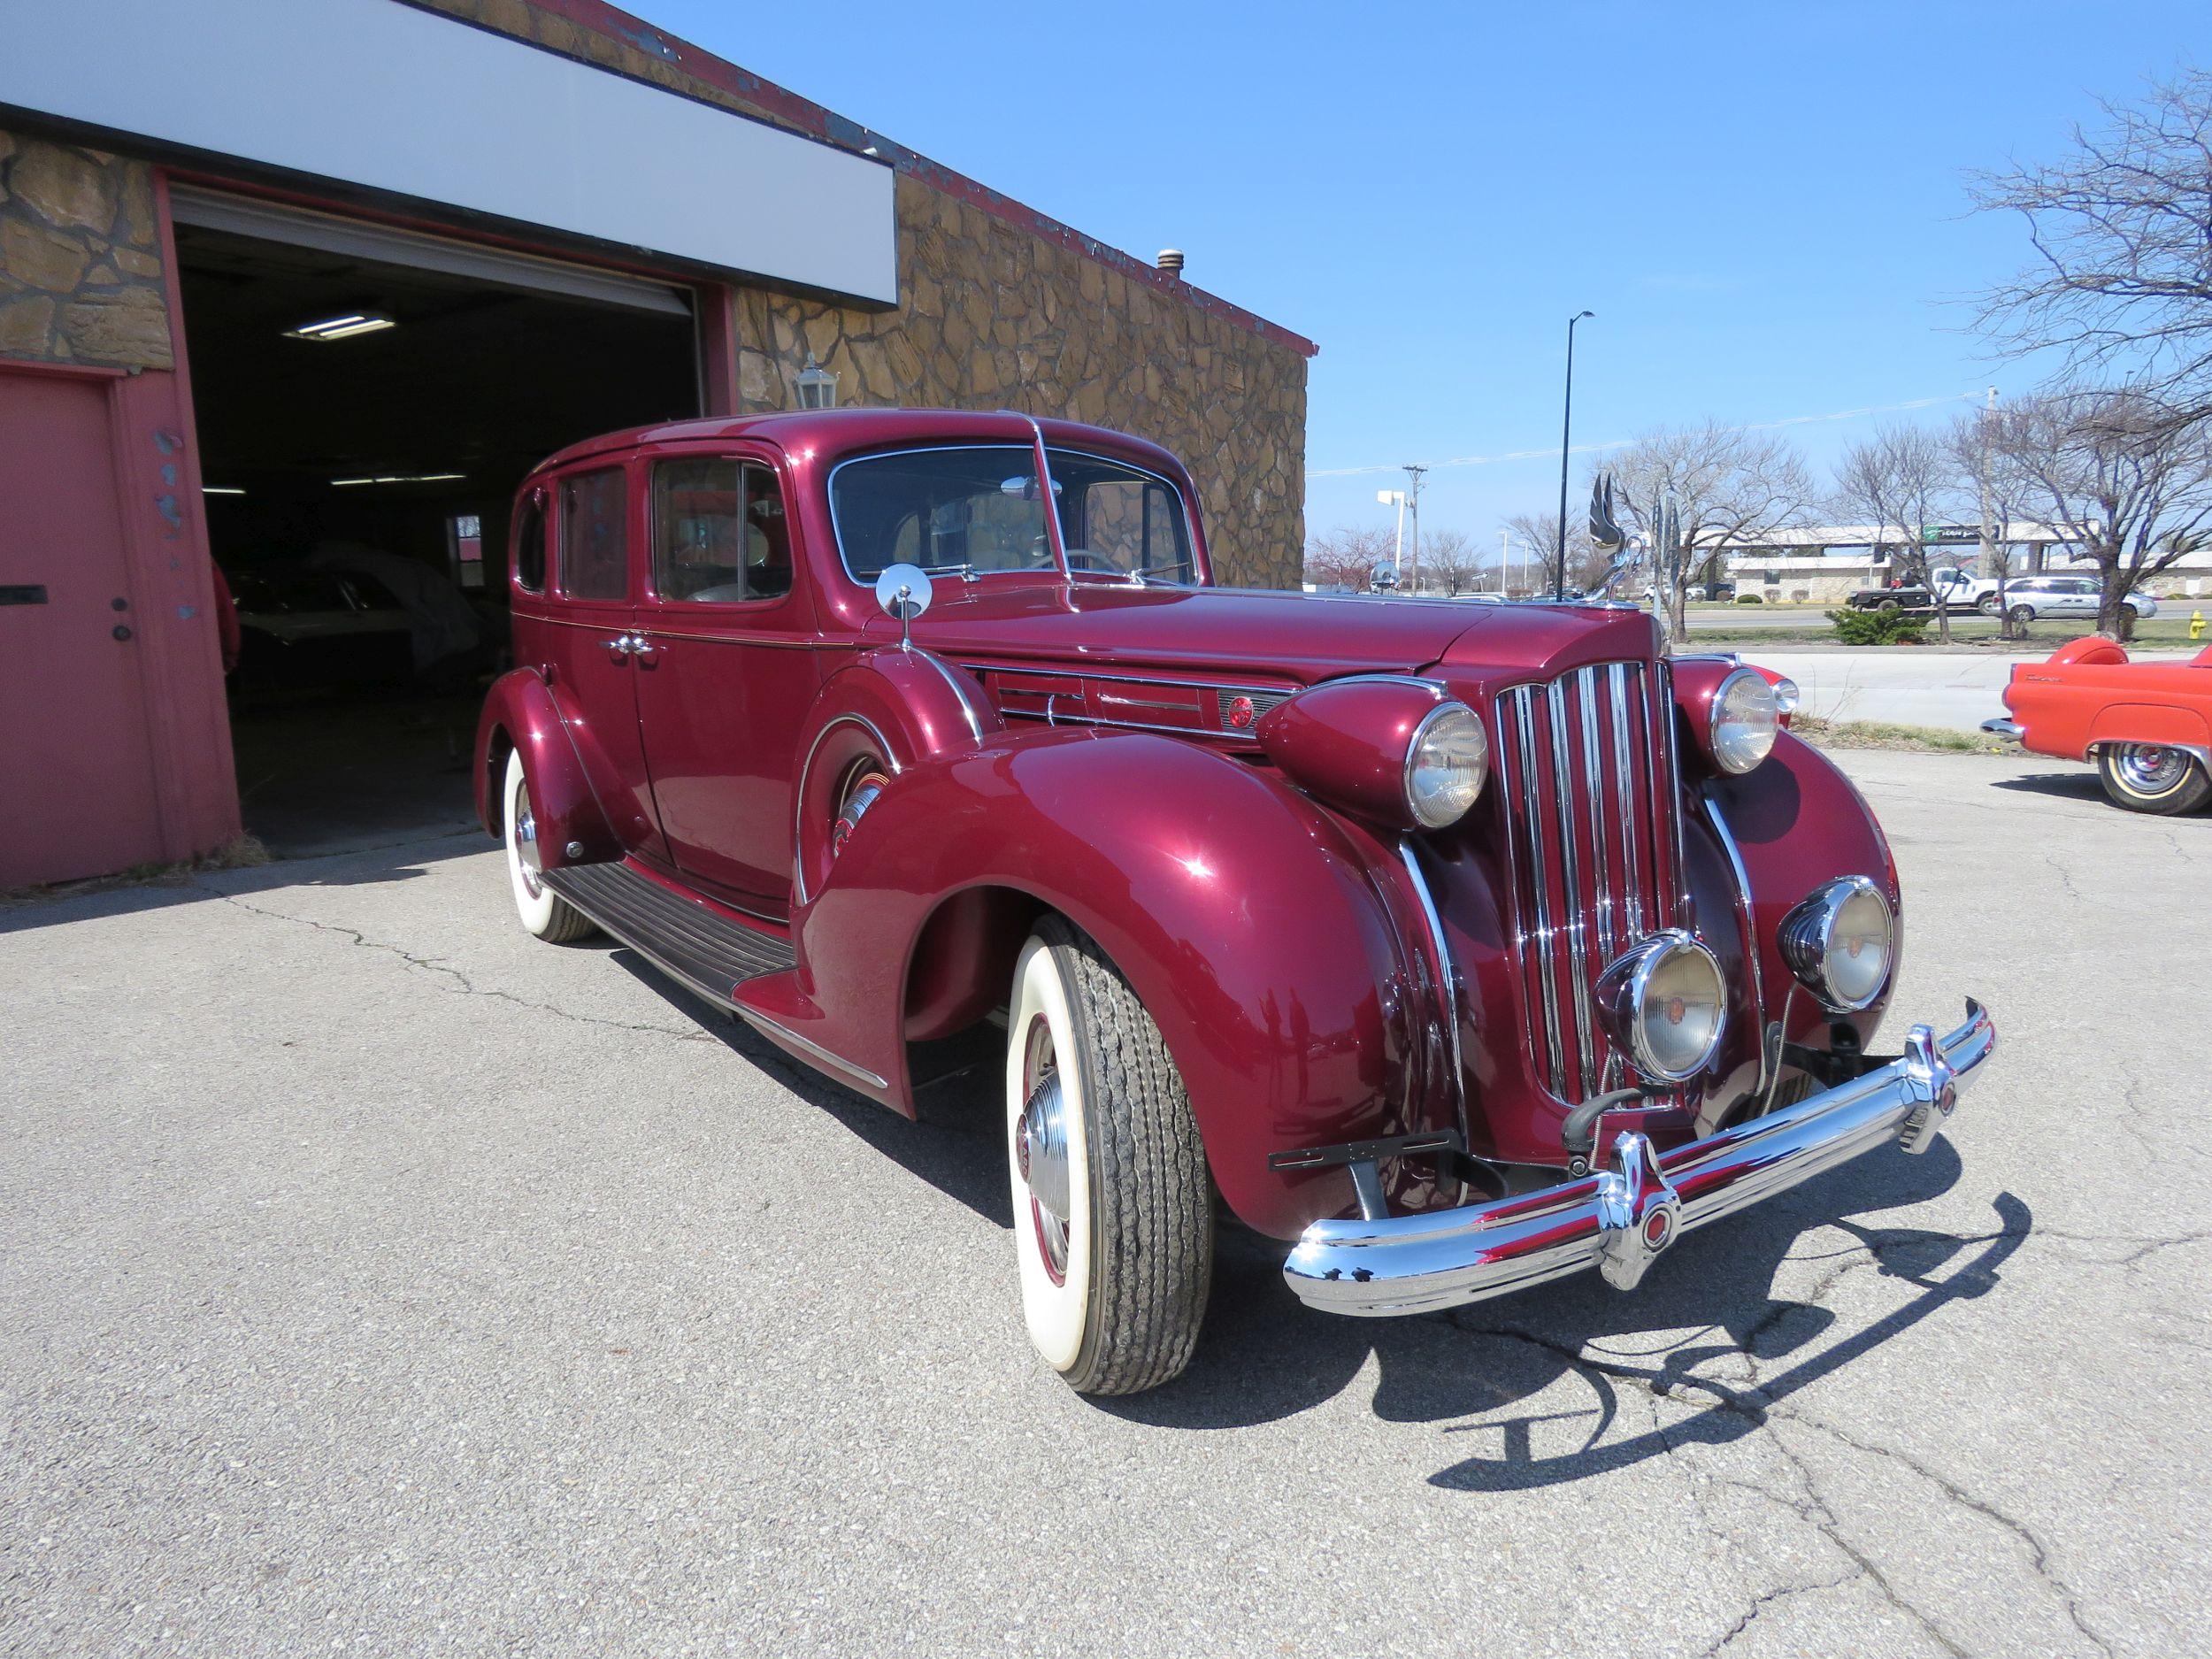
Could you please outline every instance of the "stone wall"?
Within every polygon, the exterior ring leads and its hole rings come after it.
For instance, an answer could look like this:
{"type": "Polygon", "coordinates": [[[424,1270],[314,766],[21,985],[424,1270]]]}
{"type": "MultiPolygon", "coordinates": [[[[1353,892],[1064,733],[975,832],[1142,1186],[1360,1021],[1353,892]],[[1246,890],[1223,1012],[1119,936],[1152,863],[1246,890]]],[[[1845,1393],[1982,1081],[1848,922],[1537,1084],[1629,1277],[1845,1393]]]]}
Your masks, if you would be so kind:
{"type": "Polygon", "coordinates": [[[142,162],[0,130],[0,357],[167,370],[174,365],[150,165],[142,162]]]}
{"type": "Polygon", "coordinates": [[[747,411],[789,407],[808,350],[839,376],[839,403],[1008,407],[1124,428],[1178,453],[1196,479],[1220,580],[1244,586],[1295,587],[1302,578],[1307,349],[1301,341],[1233,306],[1008,202],[784,90],[587,0],[411,0],[413,4],[710,103],[836,142],[870,142],[897,168],[896,206],[901,292],[895,310],[867,311],[760,289],[738,290],[740,405],[747,411]]]}

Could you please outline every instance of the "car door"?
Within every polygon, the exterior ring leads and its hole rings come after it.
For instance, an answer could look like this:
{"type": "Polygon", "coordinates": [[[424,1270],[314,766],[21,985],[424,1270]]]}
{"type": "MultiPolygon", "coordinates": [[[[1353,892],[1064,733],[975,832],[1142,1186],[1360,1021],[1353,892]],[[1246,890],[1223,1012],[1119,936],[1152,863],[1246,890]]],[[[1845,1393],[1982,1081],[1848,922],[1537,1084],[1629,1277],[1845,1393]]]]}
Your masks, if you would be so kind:
{"type": "Polygon", "coordinates": [[[680,870],[739,904],[774,917],[787,913],[792,877],[795,746],[822,678],[815,617],[777,454],[767,447],[725,444],[657,453],[646,463],[647,580],[635,625],[643,643],[635,676],[653,791],[672,857],[680,870]]]}
{"type": "Polygon", "coordinates": [[[552,590],[545,632],[548,675],[588,775],[617,837],[631,850],[665,861],[668,852],[659,833],[640,727],[634,642],[636,569],[641,558],[631,466],[620,463],[580,469],[557,476],[545,503],[547,524],[554,547],[552,590]]]}

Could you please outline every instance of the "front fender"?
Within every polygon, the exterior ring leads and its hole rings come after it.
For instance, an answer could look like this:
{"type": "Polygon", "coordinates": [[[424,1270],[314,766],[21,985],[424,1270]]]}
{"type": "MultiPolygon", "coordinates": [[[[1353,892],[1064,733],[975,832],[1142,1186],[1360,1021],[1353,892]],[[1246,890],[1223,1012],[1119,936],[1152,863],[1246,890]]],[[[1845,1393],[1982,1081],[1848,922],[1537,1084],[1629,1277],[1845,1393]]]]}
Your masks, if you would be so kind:
{"type": "MultiPolygon", "coordinates": [[[[1844,1019],[1856,1028],[1863,1043],[1870,1045],[1901,966],[1905,929],[1901,890],[1892,851],[1874,814],[1850,780],[1824,754],[1785,730],[1766,763],[1742,775],[1718,775],[1704,786],[1707,828],[1724,849],[1730,842],[1748,881],[1748,901],[1763,1003],[1757,1025],[1788,1017],[1788,1039],[1824,1048],[1831,1020],[1844,1019]],[[1789,996],[1797,981],[1778,949],[1778,927],[1786,912],[1823,882],[1845,875],[1863,875],[1875,881],[1890,902],[1898,923],[1889,987],[1866,1010],[1850,1015],[1831,1016],[1808,994],[1789,996]]],[[[1701,929],[1709,934],[1726,925],[1720,918],[1701,915],[1701,929]]],[[[1755,1048],[1743,1056],[1755,1064],[1755,1048]]],[[[1736,886],[1731,872],[1725,888],[1736,886]]]]}
{"type": "Polygon", "coordinates": [[[534,813],[538,822],[541,857],[549,868],[620,859],[625,853],[591,787],[572,737],[550,690],[536,670],[520,666],[500,677],[489,689],[479,722],[476,787],[479,818],[494,837],[503,837],[505,803],[500,797],[506,751],[511,748],[521,753],[534,813]],[[572,844],[582,849],[573,857],[566,850],[572,844]]]}
{"type": "Polygon", "coordinates": [[[1188,743],[1148,734],[1055,729],[1001,733],[981,746],[907,766],[859,823],[801,920],[801,986],[850,1056],[887,1078],[902,1076],[905,977],[923,927],[947,898],[973,888],[1011,890],[1063,914],[1098,942],[1156,1019],[1186,1085],[1217,1185],[1232,1210],[1251,1226],[1281,1238],[1345,1207],[1350,1190],[1343,1170],[1274,1171],[1265,1164],[1269,1151],[1440,1128],[1409,1085],[1411,972],[1369,856],[1339,821],[1268,774],[1188,743]]]}

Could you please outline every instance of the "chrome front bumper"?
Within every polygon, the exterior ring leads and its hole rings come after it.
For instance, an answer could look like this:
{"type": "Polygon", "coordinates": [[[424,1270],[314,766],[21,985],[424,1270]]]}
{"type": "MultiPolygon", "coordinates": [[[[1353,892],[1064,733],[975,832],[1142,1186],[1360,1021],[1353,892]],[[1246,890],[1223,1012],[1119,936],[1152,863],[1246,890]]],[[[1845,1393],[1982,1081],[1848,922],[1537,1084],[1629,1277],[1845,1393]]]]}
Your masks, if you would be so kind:
{"type": "Polygon", "coordinates": [[[1618,1288],[1633,1288],[1649,1263],[1681,1233],[1800,1184],[1894,1137],[1907,1153],[1924,1152],[1954,1109],[1959,1090],[1995,1047],[1995,1029],[1986,1012],[1970,999],[1966,1022],[1940,1041],[1925,1024],[1910,1029],[1902,1057],[1808,1099],[1659,1156],[1642,1134],[1624,1133],[1614,1142],[1611,1168],[1555,1187],[1481,1204],[1411,1215],[1316,1222],[1308,1227],[1285,1264],[1285,1279],[1303,1302],[1323,1310],[1364,1316],[1413,1314],[1492,1298],[1595,1266],[1618,1288]]]}

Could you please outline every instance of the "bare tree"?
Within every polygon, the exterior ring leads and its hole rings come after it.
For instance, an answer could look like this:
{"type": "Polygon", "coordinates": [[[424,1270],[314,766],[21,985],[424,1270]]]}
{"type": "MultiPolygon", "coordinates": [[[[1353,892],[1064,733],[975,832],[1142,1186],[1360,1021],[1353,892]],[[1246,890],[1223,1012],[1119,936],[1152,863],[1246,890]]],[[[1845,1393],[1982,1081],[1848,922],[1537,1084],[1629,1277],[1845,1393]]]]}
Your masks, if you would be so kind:
{"type": "Polygon", "coordinates": [[[2057,527],[2099,568],[2101,589],[2097,630],[2114,638],[2126,638],[2131,616],[2122,603],[2137,586],[2202,545],[2212,518],[2212,424],[2178,424],[2169,403],[2136,390],[2092,390],[2055,395],[2013,403],[1993,417],[1989,438],[1993,467],[2009,492],[2057,527]]]}
{"type": "Polygon", "coordinates": [[[1454,528],[1426,532],[1422,549],[1422,566],[1425,578],[1448,595],[1455,595],[1479,586],[1481,565],[1472,540],[1464,533],[1454,528]]]}
{"type": "Polygon", "coordinates": [[[2212,73],[2194,68],[2169,83],[2154,84],[2139,105],[2101,104],[2107,125],[2096,133],[2074,126],[2071,153],[2061,161],[1976,173],[1970,185],[1980,210],[2018,213],[2025,221],[2034,256],[2020,274],[1982,296],[1980,321],[2008,355],[2055,348],[2065,352],[2070,371],[2101,378],[2115,372],[2150,395],[2178,423],[2212,418],[2212,73]]]}
{"type": "MultiPolygon", "coordinates": [[[[1900,424],[1882,426],[1870,440],[1847,447],[1835,467],[1836,505],[1843,516],[1874,525],[1877,553],[1888,552],[1893,570],[1935,595],[1925,534],[1959,501],[1961,482],[1952,447],[1944,438],[1922,427],[1900,424]]],[[[1938,597],[1936,610],[1939,634],[1945,644],[1950,641],[1949,607],[1938,597]]]]}
{"type": "MultiPolygon", "coordinates": [[[[1555,511],[1514,514],[1503,522],[1510,536],[1535,553],[1540,565],[1528,579],[1531,592],[1541,597],[1555,592],[1555,580],[1553,569],[1558,545],[1559,518],[1555,511]]],[[[1603,580],[1609,570],[1609,561],[1596,548],[1591,537],[1586,514],[1571,514],[1566,545],[1566,567],[1564,585],[1570,593],[1583,592],[1603,580]]]]}
{"type": "Polygon", "coordinates": [[[1709,420],[1700,426],[1655,430],[1613,454],[1608,464],[1617,480],[1617,504],[1628,525],[1655,546],[1663,503],[1671,492],[1676,498],[1681,547],[1664,585],[1676,638],[1685,634],[1687,593],[1693,580],[1711,580],[1730,547],[1747,543],[1800,521],[1815,495],[1809,474],[1793,446],[1770,435],[1725,428],[1709,420]]]}
{"type": "Polygon", "coordinates": [[[1340,526],[1310,540],[1305,553],[1305,579],[1321,587],[1363,594],[1371,591],[1377,569],[1390,559],[1394,538],[1389,532],[1362,526],[1340,526]]]}
{"type": "Polygon", "coordinates": [[[2018,479],[1997,465],[1993,448],[1995,410],[1985,409],[1960,418],[1945,435],[1954,471],[1972,492],[1972,500],[1981,527],[1980,543],[1981,573],[1995,580],[1994,595],[1984,602],[1998,619],[2001,637],[2010,640],[2016,634],[2008,598],[2008,584],[2015,573],[2016,545],[2007,539],[2008,526],[2024,515],[2016,497],[2018,479]]]}

